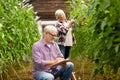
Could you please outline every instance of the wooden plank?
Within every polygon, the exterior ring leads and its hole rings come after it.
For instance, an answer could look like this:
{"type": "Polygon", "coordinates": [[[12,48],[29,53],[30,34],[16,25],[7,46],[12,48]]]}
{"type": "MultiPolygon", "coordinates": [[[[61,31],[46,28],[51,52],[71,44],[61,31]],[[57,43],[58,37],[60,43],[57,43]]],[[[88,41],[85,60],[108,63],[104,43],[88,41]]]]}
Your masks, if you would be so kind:
{"type": "Polygon", "coordinates": [[[45,1],[47,0],[41,2],[41,1],[34,2],[34,4],[38,4],[36,3],[41,4],[47,4],[56,3],[60,4],[58,3],[65,3],[65,1],[45,1]]]}
{"type": "Polygon", "coordinates": [[[47,2],[52,1],[50,2],[55,1],[69,1],[67,0],[34,0],[34,2],[47,2]]]}
{"type": "Polygon", "coordinates": [[[41,19],[47,19],[47,18],[51,19],[55,19],[55,15],[54,14],[57,9],[62,9],[66,12],[65,13],[67,12],[66,7],[67,6],[70,4],[65,4],[65,1],[68,1],[66,0],[34,0],[32,3],[34,7],[34,11],[39,13],[36,15],[40,16],[41,19]]]}

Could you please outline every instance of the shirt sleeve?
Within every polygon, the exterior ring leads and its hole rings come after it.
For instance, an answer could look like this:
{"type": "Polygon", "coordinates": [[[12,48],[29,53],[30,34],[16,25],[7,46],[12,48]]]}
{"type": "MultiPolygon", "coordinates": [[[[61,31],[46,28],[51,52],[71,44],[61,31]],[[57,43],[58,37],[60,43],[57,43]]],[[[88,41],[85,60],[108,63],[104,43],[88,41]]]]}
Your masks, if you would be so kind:
{"type": "Polygon", "coordinates": [[[41,50],[37,47],[39,46],[33,45],[32,48],[32,54],[34,63],[38,65],[39,66],[44,67],[45,65],[45,61],[41,58],[43,58],[43,55],[41,55],[41,50]]]}
{"type": "Polygon", "coordinates": [[[62,23],[58,23],[57,22],[56,27],[58,31],[58,35],[61,34],[62,34],[66,35],[68,31],[68,30],[62,23]]]}

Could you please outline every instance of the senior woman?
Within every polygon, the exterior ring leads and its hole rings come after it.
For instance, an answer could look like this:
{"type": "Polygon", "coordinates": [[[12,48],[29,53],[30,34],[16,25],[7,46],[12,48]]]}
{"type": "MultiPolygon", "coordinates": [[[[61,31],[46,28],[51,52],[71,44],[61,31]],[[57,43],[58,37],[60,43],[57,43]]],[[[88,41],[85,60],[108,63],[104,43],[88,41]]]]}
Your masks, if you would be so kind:
{"type": "Polygon", "coordinates": [[[74,43],[73,38],[72,28],[74,25],[76,21],[77,20],[72,20],[68,21],[66,18],[66,14],[65,13],[62,9],[59,9],[55,11],[55,16],[58,21],[57,22],[55,25],[58,31],[58,36],[57,34],[58,38],[57,42],[59,47],[61,51],[64,56],[65,60],[67,58],[69,58],[71,47],[71,45],[72,47],[74,43]]]}

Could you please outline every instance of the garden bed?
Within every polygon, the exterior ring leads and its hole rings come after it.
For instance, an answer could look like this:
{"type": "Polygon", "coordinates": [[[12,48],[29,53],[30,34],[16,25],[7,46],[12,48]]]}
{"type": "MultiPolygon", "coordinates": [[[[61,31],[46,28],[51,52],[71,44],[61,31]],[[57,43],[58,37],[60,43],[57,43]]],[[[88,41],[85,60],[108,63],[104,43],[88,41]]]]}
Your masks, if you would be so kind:
{"type": "MultiPolygon", "coordinates": [[[[32,66],[33,66],[31,61],[27,62],[24,62],[20,63],[20,66],[17,65],[19,64],[15,64],[11,66],[9,66],[10,70],[9,68],[10,72],[8,73],[9,77],[8,75],[7,77],[4,75],[4,79],[3,80],[6,78],[5,77],[7,78],[5,79],[7,80],[11,79],[14,80],[33,80],[32,75],[32,66]],[[14,66],[14,70],[13,68],[14,66]]],[[[73,60],[72,58],[72,62],[75,64],[74,73],[75,71],[75,75],[77,79],[78,80],[104,80],[102,76],[101,75],[97,75],[97,76],[93,78],[92,76],[93,72],[92,70],[93,64],[88,61],[87,59],[81,60],[73,60]]]]}

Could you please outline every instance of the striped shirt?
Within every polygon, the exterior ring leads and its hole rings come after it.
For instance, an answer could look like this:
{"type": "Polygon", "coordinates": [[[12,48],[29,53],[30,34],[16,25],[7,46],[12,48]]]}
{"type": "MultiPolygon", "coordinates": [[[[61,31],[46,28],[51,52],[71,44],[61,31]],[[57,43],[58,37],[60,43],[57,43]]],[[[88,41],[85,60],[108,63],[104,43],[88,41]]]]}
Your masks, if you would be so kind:
{"type": "Polygon", "coordinates": [[[45,66],[45,61],[50,60],[54,60],[58,57],[60,57],[64,58],[61,52],[60,51],[58,46],[56,42],[52,42],[48,47],[47,43],[46,45],[43,39],[42,39],[37,42],[33,44],[32,48],[32,52],[33,64],[34,64],[33,69],[33,76],[37,75],[35,74],[41,71],[47,71],[51,68],[47,66],[45,66]]]}
{"type": "Polygon", "coordinates": [[[58,38],[57,43],[60,45],[64,45],[65,43],[66,35],[68,31],[69,30],[65,27],[68,25],[67,22],[65,22],[63,23],[58,21],[55,25],[58,31],[58,38]]]}
{"type": "Polygon", "coordinates": [[[69,22],[69,21],[64,22],[60,22],[58,21],[55,25],[58,31],[58,40],[57,41],[58,45],[71,46],[73,45],[73,37],[72,28],[67,29],[69,28],[65,28],[68,26],[69,22]]]}

